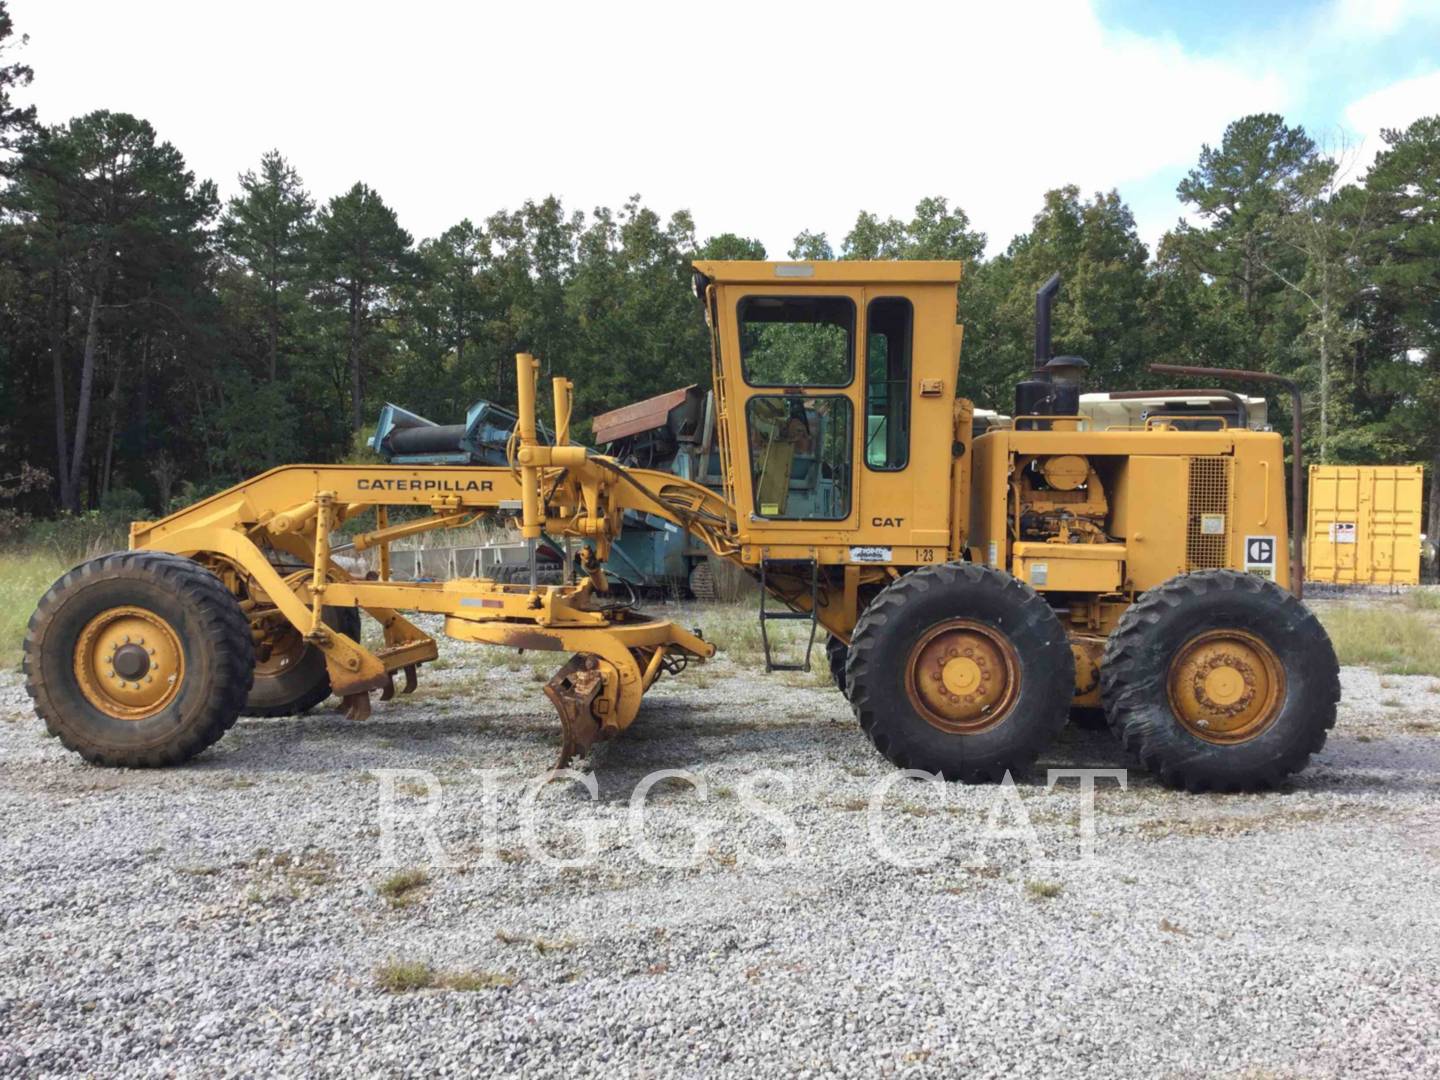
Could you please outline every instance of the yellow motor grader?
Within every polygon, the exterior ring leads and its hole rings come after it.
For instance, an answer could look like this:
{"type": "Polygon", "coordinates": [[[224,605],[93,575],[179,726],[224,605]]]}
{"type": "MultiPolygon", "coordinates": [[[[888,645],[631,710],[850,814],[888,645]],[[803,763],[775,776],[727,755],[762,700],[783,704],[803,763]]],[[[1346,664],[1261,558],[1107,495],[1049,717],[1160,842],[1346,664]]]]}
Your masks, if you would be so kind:
{"type": "Polygon", "coordinates": [[[1076,708],[1102,708],[1114,733],[1165,783],[1194,790],[1263,788],[1303,766],[1333,725],[1339,692],[1336,656],[1321,626],[1298,599],[1301,563],[1289,545],[1282,438],[1247,421],[1244,399],[1226,391],[1149,392],[1189,407],[1156,410],[1141,423],[1095,430],[1077,408],[1083,360],[1050,356],[1051,279],[1037,296],[1036,369],[1017,386],[1014,416],[978,423],[956,386],[962,331],[956,320],[958,262],[696,262],[694,282],[712,337],[714,431],[723,492],[659,471],[628,467],[570,442],[571,383],[554,379],[554,435],[537,427],[537,361],[518,354],[518,418],[505,466],[301,465],[276,468],[160,520],[133,524],[130,550],[93,559],[66,573],[41,600],[26,637],[24,669],[37,712],[66,746],[98,764],[173,766],[209,747],[243,714],[297,714],[334,693],[357,720],[436,655],[436,643],[401,612],[443,614],[445,633],[462,640],[568,655],[544,690],[561,716],[561,764],[630,726],[650,685],[715,652],[700,634],[642,613],[604,567],[627,511],[663,518],[759,580],[761,630],[774,618],[802,619],[824,636],[831,668],[873,745],[893,763],[965,781],[994,780],[1031,764],[1076,708]],[[574,572],[562,584],[396,580],[389,546],[406,536],[464,525],[486,514],[518,514],[521,536],[579,542],[574,572]],[[358,578],[333,559],[332,535],[347,522],[357,551],[374,551],[377,570],[358,578]],[[360,612],[382,628],[383,645],[362,645],[360,612]]]}

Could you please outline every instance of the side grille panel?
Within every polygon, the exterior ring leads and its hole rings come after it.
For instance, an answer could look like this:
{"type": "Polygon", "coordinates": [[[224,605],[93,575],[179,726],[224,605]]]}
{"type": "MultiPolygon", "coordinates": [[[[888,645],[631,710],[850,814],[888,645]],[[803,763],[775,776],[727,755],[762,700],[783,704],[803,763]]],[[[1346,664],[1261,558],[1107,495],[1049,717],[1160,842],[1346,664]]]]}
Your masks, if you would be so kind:
{"type": "Polygon", "coordinates": [[[1230,498],[1230,458],[1225,456],[1190,458],[1189,472],[1187,543],[1186,550],[1188,570],[1223,568],[1227,566],[1231,531],[1230,498]]]}

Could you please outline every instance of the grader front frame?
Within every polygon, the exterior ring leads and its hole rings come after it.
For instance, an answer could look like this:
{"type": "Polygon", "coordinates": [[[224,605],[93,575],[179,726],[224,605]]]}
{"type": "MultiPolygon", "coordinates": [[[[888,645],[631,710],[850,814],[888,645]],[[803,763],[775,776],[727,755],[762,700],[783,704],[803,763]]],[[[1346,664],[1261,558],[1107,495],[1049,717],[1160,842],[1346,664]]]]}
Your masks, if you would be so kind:
{"type": "MultiPolygon", "coordinates": [[[[577,654],[545,688],[562,719],[565,746],[561,760],[632,723],[644,692],[664,672],[713,655],[714,646],[668,620],[648,618],[604,598],[608,584],[601,562],[626,509],[678,519],[721,555],[728,554],[726,509],[714,492],[661,472],[625,471],[568,443],[571,383],[554,379],[557,440],[553,447],[536,439],[536,360],[520,353],[516,367],[521,393],[515,468],[465,467],[317,466],[277,468],[158,522],[133,525],[132,549],[181,555],[211,570],[242,603],[262,653],[277,635],[294,631],[325,658],[330,688],[353,719],[368,717],[372,692],[391,698],[395,672],[405,672],[407,689],[414,689],[416,667],[437,657],[436,643],[400,611],[444,615],[446,634],[463,641],[577,654]],[[533,588],[478,579],[445,582],[397,581],[390,576],[389,544],[424,531],[458,527],[501,509],[519,510],[521,534],[532,543],[545,531],[588,539],[589,575],[575,583],[533,588]],[[373,527],[354,535],[355,549],[376,549],[379,569],[372,580],[352,578],[331,556],[333,530],[363,514],[373,514],[373,527]],[[373,650],[325,620],[326,610],[357,607],[381,625],[384,645],[373,650]],[[421,513],[390,523],[396,507],[421,513]],[[285,564],[307,567],[283,576],[285,564]]],[[[107,666],[95,671],[99,685],[113,681],[107,666]]]]}
{"type": "Polygon", "coordinates": [[[1304,764],[1334,720],[1338,685],[1334,653],[1314,617],[1276,583],[1288,574],[1282,446],[1275,433],[1233,428],[1223,417],[1166,418],[1138,429],[1090,431],[1075,409],[1081,360],[1049,356],[1049,304],[1059,279],[1046,284],[1037,307],[1036,371],[1016,388],[1015,420],[976,436],[970,403],[957,395],[959,263],[697,262],[694,284],[712,334],[715,424],[723,493],[664,472],[627,467],[570,442],[571,383],[554,378],[554,438],[537,427],[537,361],[517,355],[518,421],[506,466],[290,466],[272,470],[163,519],[133,526],[130,552],[86,563],[57,582],[33,617],[24,662],[36,709],[67,746],[98,762],[132,765],[176,764],[211,744],[244,708],[269,715],[304,709],[332,690],[356,720],[368,715],[372,693],[390,698],[398,671],[413,690],[418,667],[437,656],[435,641],[400,612],[442,614],[447,635],[479,643],[572,654],[545,688],[562,723],[561,765],[629,726],[654,681],[715,653],[700,634],[640,613],[604,565],[629,511],[661,518],[759,579],[766,594],[825,634],[832,671],[874,745],[894,763],[968,781],[994,779],[1034,762],[1073,708],[1103,705],[1114,732],[1165,782],[1190,788],[1250,788],[1272,784],[1304,764]],[[578,579],[555,585],[394,580],[388,549],[398,538],[516,512],[522,537],[533,547],[543,535],[581,543],[578,579]],[[331,535],[364,520],[352,546],[377,552],[377,570],[360,580],[335,561],[331,535]],[[384,644],[367,648],[353,616],[361,610],[381,625],[384,644]]]}

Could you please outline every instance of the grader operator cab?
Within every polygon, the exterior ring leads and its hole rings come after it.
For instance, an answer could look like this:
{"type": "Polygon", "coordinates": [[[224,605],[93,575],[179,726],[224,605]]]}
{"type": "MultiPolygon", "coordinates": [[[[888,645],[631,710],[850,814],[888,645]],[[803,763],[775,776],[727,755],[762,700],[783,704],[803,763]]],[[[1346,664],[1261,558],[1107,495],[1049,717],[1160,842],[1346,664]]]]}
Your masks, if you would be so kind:
{"type": "Polygon", "coordinates": [[[1102,706],[1113,732],[1165,783],[1194,790],[1263,788],[1302,767],[1333,725],[1339,688],[1335,654],[1322,628],[1298,599],[1299,565],[1287,546],[1285,471],[1280,435],[1231,423],[1224,408],[1203,425],[1164,418],[1096,431],[1077,411],[1083,360],[1050,356],[1049,313],[1058,278],[1037,297],[1036,370],[1017,387],[1013,418],[976,437],[971,403],[957,396],[959,264],[947,262],[696,262],[694,283],[712,333],[715,425],[724,481],[723,493],[666,472],[626,466],[569,441],[571,384],[555,378],[553,438],[537,422],[537,362],[517,355],[519,420],[506,465],[287,466],[270,471],[158,521],[134,524],[130,551],[94,559],[70,571],[42,598],[27,635],[24,671],[38,713],[67,746],[96,763],[175,765],[214,743],[242,712],[298,713],[334,691],[351,717],[368,716],[373,692],[389,700],[400,672],[409,691],[436,644],[401,611],[442,614],[447,635],[480,643],[571,654],[544,689],[561,716],[561,765],[632,724],[648,687],[715,652],[699,633],[641,613],[604,567],[627,510],[664,518],[761,582],[760,620],[803,619],[824,636],[836,680],[874,746],[893,763],[967,781],[995,780],[1031,764],[1078,706],[1102,706]],[[399,581],[390,574],[389,545],[402,537],[518,510],[522,536],[583,540],[583,577],[560,585],[399,581]],[[333,530],[358,518],[353,547],[376,552],[376,572],[358,579],[331,559],[333,530]],[[362,645],[356,609],[380,623],[383,646],[362,645]]]}

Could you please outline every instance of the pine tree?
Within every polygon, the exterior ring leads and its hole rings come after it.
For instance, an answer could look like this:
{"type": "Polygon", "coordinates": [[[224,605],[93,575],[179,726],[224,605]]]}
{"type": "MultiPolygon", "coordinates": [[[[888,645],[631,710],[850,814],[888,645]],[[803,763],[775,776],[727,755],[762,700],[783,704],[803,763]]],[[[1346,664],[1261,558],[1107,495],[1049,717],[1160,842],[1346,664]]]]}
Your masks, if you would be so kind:
{"type": "Polygon", "coordinates": [[[254,293],[249,299],[260,309],[268,380],[273,383],[279,378],[281,354],[287,326],[303,298],[308,275],[307,249],[313,224],[314,203],[304,187],[299,174],[276,149],[264,154],[258,172],[252,169],[238,176],[241,194],[230,199],[218,233],[226,255],[236,272],[233,288],[238,293],[254,293]]]}
{"type": "Polygon", "coordinates": [[[344,364],[348,386],[352,430],[359,433],[365,422],[364,392],[367,366],[373,366],[371,353],[384,350],[386,333],[383,323],[396,289],[411,271],[411,235],[400,227],[395,214],[373,189],[357,182],[346,194],[332,198],[318,214],[313,267],[319,285],[318,298],[323,305],[343,316],[344,364]]]}

